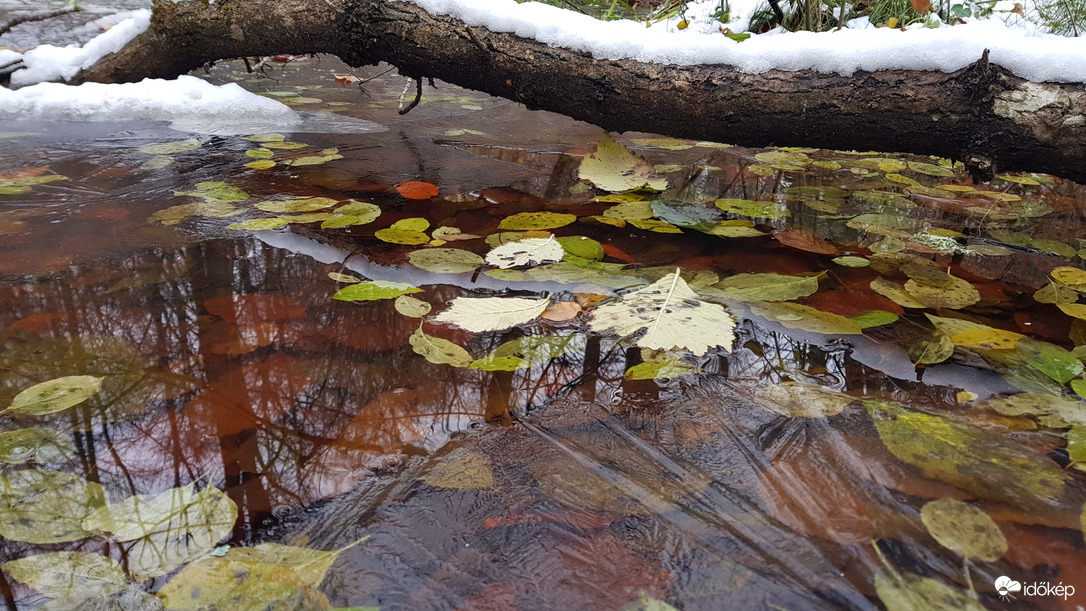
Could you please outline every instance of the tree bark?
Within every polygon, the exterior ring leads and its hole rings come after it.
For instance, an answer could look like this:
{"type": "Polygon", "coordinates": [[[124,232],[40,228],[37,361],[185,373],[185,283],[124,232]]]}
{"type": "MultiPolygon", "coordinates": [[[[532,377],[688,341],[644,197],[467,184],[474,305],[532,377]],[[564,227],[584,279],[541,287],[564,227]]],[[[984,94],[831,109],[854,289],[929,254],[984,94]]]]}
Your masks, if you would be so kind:
{"type": "Polygon", "coordinates": [[[967,68],[951,73],[897,70],[856,73],[850,77],[806,71],[746,74],[724,65],[681,66],[595,59],[591,55],[469,25],[450,17],[432,15],[412,3],[383,0],[220,0],[213,4],[155,0],[151,28],[119,52],[103,59],[79,76],[78,81],[123,82],[150,77],[171,78],[218,59],[279,54],[331,53],[354,67],[388,61],[409,77],[432,77],[586,121],[612,131],[634,130],[749,146],[787,145],[932,154],[962,160],[979,174],[999,169],[1049,172],[1086,183],[1086,92],[1081,84],[1033,83],[981,58],[967,68]]]}

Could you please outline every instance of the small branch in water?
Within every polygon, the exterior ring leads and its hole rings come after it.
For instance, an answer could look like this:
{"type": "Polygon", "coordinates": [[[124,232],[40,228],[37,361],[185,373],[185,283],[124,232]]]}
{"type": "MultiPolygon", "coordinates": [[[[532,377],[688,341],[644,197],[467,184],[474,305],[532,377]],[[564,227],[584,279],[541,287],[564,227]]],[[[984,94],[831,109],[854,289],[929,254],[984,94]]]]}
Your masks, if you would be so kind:
{"type": "Polygon", "coordinates": [[[24,23],[47,20],[55,17],[74,12],[81,11],[79,7],[73,4],[73,6],[45,13],[27,15],[14,18],[0,27],[0,36],[6,33],[16,26],[24,23]]]}
{"type": "Polygon", "coordinates": [[[401,115],[405,115],[418,105],[421,99],[422,93],[422,77],[415,78],[416,89],[416,93],[415,97],[411,103],[405,107],[403,105],[406,94],[410,86],[410,82],[407,83],[400,97],[400,106],[398,112],[401,115]]]}

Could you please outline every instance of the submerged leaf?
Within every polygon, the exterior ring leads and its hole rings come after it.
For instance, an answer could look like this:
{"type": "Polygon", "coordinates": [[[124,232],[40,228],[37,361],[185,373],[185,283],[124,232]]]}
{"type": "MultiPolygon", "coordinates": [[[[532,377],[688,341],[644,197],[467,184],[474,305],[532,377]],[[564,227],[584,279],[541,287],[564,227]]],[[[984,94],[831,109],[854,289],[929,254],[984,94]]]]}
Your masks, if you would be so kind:
{"type": "Polygon", "coordinates": [[[431,486],[449,489],[462,490],[484,489],[493,488],[494,484],[494,478],[489,460],[483,455],[473,451],[459,450],[439,459],[435,458],[432,464],[422,476],[423,481],[431,486]]]}
{"type": "Polygon", "coordinates": [[[453,248],[429,248],[408,253],[408,260],[412,265],[431,272],[452,274],[473,272],[483,264],[483,258],[471,251],[453,248]]]}
{"type": "Polygon", "coordinates": [[[70,435],[66,432],[42,427],[34,427],[7,431],[0,434],[0,462],[12,464],[20,464],[29,462],[42,463],[51,463],[66,462],[75,455],[76,449],[70,435]]]}
{"type": "Polygon", "coordinates": [[[788,302],[751,302],[748,306],[753,314],[760,316],[779,323],[787,328],[796,329],[828,335],[839,335],[862,334],[863,329],[856,321],[833,313],[819,310],[805,305],[788,302]]]}
{"type": "Polygon", "coordinates": [[[648,286],[620,297],[614,302],[598,306],[592,313],[596,316],[589,326],[593,331],[602,332],[611,330],[624,338],[644,330],[644,334],[636,342],[640,347],[667,350],[686,349],[698,356],[704,355],[710,348],[718,346],[729,352],[734,339],[735,320],[721,306],[702,301],[677,273],[673,272],[648,286]]]}
{"type": "Polygon", "coordinates": [[[170,155],[198,148],[201,144],[199,140],[195,138],[190,139],[166,143],[146,145],[139,147],[139,150],[144,153],[154,155],[170,155]]]}
{"type": "Polygon", "coordinates": [[[627,369],[624,375],[625,380],[642,380],[672,378],[701,371],[697,366],[677,360],[671,359],[655,359],[642,362],[627,369]]]}
{"type": "Polygon", "coordinates": [[[191,610],[206,609],[229,609],[233,611],[264,611],[268,609],[319,609],[332,607],[325,596],[315,589],[323,579],[342,550],[328,552],[268,543],[249,548],[237,547],[230,549],[224,556],[205,558],[191,564],[162,587],[157,594],[169,609],[191,610]]]}
{"type": "Polygon", "coordinates": [[[880,572],[875,577],[875,587],[877,595],[888,611],[932,611],[941,610],[984,611],[985,607],[965,593],[952,588],[934,579],[909,573],[895,573],[880,572]]]}
{"type": "Polygon", "coordinates": [[[818,276],[794,276],[771,273],[744,273],[731,276],[715,284],[714,288],[719,289],[722,297],[748,301],[787,301],[808,296],[818,291],[818,276]]]}
{"type": "Polygon", "coordinates": [[[654,169],[647,161],[629,151],[626,147],[614,141],[609,134],[604,133],[597,143],[595,151],[585,156],[578,169],[578,178],[589,182],[598,188],[606,191],[615,192],[629,191],[644,188],[659,191],[666,189],[668,185],[666,178],[653,177],[654,169]]]}
{"type": "Polygon", "coordinates": [[[921,510],[921,518],[929,533],[943,546],[968,558],[991,562],[997,561],[1008,549],[1007,541],[999,527],[987,514],[968,504],[952,498],[944,498],[926,503],[921,510]]]}
{"type": "Polygon", "coordinates": [[[539,316],[550,302],[548,298],[535,299],[521,298],[488,297],[484,298],[457,297],[447,310],[435,317],[435,321],[453,324],[471,332],[481,332],[503,330],[528,322],[539,316]]]}
{"type": "Polygon", "coordinates": [[[105,378],[84,375],[61,377],[37,384],[20,392],[8,408],[0,410],[0,414],[11,413],[22,415],[44,415],[61,411],[82,403],[99,391],[105,378]]]}
{"type": "Polygon", "coordinates": [[[848,405],[856,400],[855,397],[833,390],[792,381],[785,381],[780,383],[760,387],[754,398],[758,405],[771,411],[788,417],[819,418],[837,415],[848,405]]]}
{"type": "Polygon", "coordinates": [[[1024,502],[1039,501],[1053,505],[1063,492],[1064,478],[1062,470],[1033,447],[1012,445],[1001,435],[944,417],[910,410],[900,404],[873,400],[863,402],[875,424],[879,436],[889,451],[904,462],[920,468],[927,477],[939,480],[982,498],[999,500],[1014,499],[1024,502]]]}

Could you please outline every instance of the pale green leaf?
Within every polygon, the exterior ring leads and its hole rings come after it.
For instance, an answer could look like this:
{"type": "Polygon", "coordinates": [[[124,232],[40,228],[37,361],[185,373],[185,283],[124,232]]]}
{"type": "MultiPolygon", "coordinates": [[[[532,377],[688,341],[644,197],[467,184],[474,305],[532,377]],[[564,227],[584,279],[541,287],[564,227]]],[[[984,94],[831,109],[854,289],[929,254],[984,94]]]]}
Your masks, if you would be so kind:
{"type": "Polygon", "coordinates": [[[413,318],[422,318],[431,312],[431,304],[405,294],[400,296],[395,299],[394,304],[395,309],[402,315],[413,318]]]}
{"type": "Polygon", "coordinates": [[[265,148],[261,147],[262,148],[249,149],[244,152],[249,157],[257,159],[270,159],[274,156],[274,152],[270,149],[265,148]]]}
{"type": "Polygon", "coordinates": [[[90,535],[81,525],[83,518],[105,502],[105,492],[100,484],[88,481],[77,475],[64,471],[37,469],[22,469],[0,474],[0,536],[11,540],[40,544],[61,543],[85,538],[90,535]]]}
{"type": "Polygon", "coordinates": [[[439,458],[435,457],[431,465],[422,476],[422,480],[431,486],[448,489],[463,490],[490,489],[494,487],[494,479],[490,462],[485,456],[474,451],[463,449],[439,458]]]}
{"type": "Polygon", "coordinates": [[[146,145],[139,147],[140,152],[152,155],[172,155],[178,153],[195,149],[201,146],[200,140],[194,138],[166,143],[146,145]]]}
{"type": "Polygon", "coordinates": [[[759,387],[754,397],[754,402],[765,409],[788,417],[819,418],[837,415],[857,398],[841,392],[812,385],[789,381],[759,387]]]}
{"type": "Polygon", "coordinates": [[[589,326],[595,332],[612,331],[624,338],[645,331],[636,342],[641,347],[667,350],[686,349],[698,356],[706,354],[710,348],[718,346],[729,352],[734,339],[735,320],[721,306],[702,301],[678,274],[674,272],[649,285],[597,307],[593,312],[594,317],[589,326]]]}
{"type": "Polygon", "coordinates": [[[1018,341],[1015,348],[1018,353],[1027,363],[1059,383],[1065,384],[1083,372],[1083,363],[1071,352],[1057,345],[1029,338],[1025,338],[1018,341]]]}
{"type": "Polygon", "coordinates": [[[238,516],[237,506],[225,493],[211,485],[196,494],[193,483],[183,487],[170,489],[156,495],[136,495],[118,503],[106,505],[87,515],[81,524],[85,530],[111,535],[115,540],[125,542],[128,573],[139,580],[165,574],[208,553],[222,540],[230,536],[238,516]]]}
{"type": "Polygon", "coordinates": [[[122,590],[127,582],[121,566],[116,560],[99,554],[76,551],[59,551],[38,554],[3,563],[0,568],[16,580],[57,601],[70,603],[94,597],[105,597],[122,590]]]}
{"type": "Polygon", "coordinates": [[[578,169],[579,180],[585,180],[602,190],[613,192],[629,191],[644,188],[657,191],[665,190],[668,185],[666,178],[653,177],[654,169],[652,165],[612,139],[609,134],[604,133],[597,143],[595,151],[585,156],[578,169]]]}
{"type": "Polygon", "coordinates": [[[861,334],[863,329],[857,322],[845,317],[799,304],[787,302],[752,302],[747,305],[754,314],[779,323],[785,327],[829,335],[838,335],[861,334]]]}
{"type": "Polygon", "coordinates": [[[367,281],[349,285],[339,290],[333,295],[333,299],[345,301],[365,301],[387,299],[392,299],[405,294],[422,292],[422,290],[409,284],[387,281],[367,281]]]}
{"type": "Polygon", "coordinates": [[[953,354],[955,346],[949,335],[941,332],[936,332],[932,336],[913,342],[906,347],[906,353],[915,365],[928,365],[943,362],[953,354]]]}
{"type": "Polygon", "coordinates": [[[1046,427],[1057,428],[1067,428],[1073,426],[1086,426],[1086,402],[1042,393],[1032,393],[1026,392],[988,400],[982,405],[1004,415],[1013,416],[1037,416],[1040,423],[1046,427]]]}
{"type": "Polygon", "coordinates": [[[881,572],[876,574],[874,584],[877,595],[888,611],[941,611],[946,610],[975,611],[985,611],[985,607],[965,593],[952,588],[934,579],[909,573],[894,573],[881,572]]]}
{"type": "Polygon", "coordinates": [[[288,224],[286,219],[278,217],[262,218],[251,219],[227,225],[226,229],[250,231],[255,231],[275,229],[288,224]]]}
{"type": "Polygon", "coordinates": [[[455,325],[471,332],[482,332],[508,329],[535,319],[548,306],[549,298],[533,299],[525,298],[487,297],[481,298],[459,297],[454,299],[450,307],[435,317],[436,321],[455,325]]]}
{"type": "Polygon", "coordinates": [[[603,259],[605,255],[602,245],[594,239],[583,236],[563,236],[556,238],[558,242],[567,253],[574,256],[594,261],[599,261],[603,259]]]}
{"type": "Polygon", "coordinates": [[[483,258],[476,254],[467,250],[451,248],[428,248],[408,253],[408,260],[412,265],[431,272],[452,274],[473,272],[483,264],[483,258]]]}
{"type": "Polygon", "coordinates": [[[637,200],[618,204],[603,212],[602,216],[609,218],[625,220],[645,220],[653,218],[655,214],[650,201],[644,200],[637,200]]]}
{"type": "Polygon", "coordinates": [[[862,267],[866,267],[870,265],[869,260],[863,257],[857,256],[840,256],[832,259],[833,262],[844,267],[851,267],[855,268],[862,267]]]}
{"type": "Polygon", "coordinates": [[[427,243],[431,240],[426,234],[420,231],[399,228],[394,227],[390,227],[375,231],[375,237],[383,241],[391,243],[407,245],[418,245],[427,243]]]}
{"type": "Polygon", "coordinates": [[[473,358],[466,350],[450,341],[425,334],[420,326],[409,338],[409,342],[415,353],[424,357],[428,361],[435,364],[446,364],[456,367],[466,367],[472,363],[473,358]]]}
{"type": "Polygon", "coordinates": [[[997,561],[1008,549],[1007,541],[996,523],[984,512],[964,502],[949,497],[928,502],[921,508],[921,518],[929,533],[943,546],[968,558],[991,562],[997,561]]]}
{"type": "Polygon", "coordinates": [[[661,360],[648,360],[628,368],[623,376],[625,380],[643,380],[672,378],[699,372],[699,368],[691,364],[672,359],[665,359],[661,360]]]}
{"type": "Polygon", "coordinates": [[[337,282],[346,283],[355,283],[362,282],[362,280],[355,276],[338,272],[329,272],[328,275],[329,278],[337,282]]]}
{"type": "Polygon", "coordinates": [[[534,264],[559,261],[565,255],[565,251],[560,243],[553,237],[547,238],[527,238],[499,246],[491,250],[486,256],[486,263],[493,266],[504,269],[534,264]]]}
{"type": "Polygon", "coordinates": [[[889,324],[896,322],[899,318],[897,314],[883,310],[870,310],[851,315],[846,317],[856,322],[862,329],[889,324]]]}
{"type": "Polygon", "coordinates": [[[278,213],[291,213],[308,212],[325,209],[338,203],[335,199],[324,197],[296,197],[283,200],[269,200],[258,202],[254,207],[265,212],[278,213]]]}
{"type": "Polygon", "coordinates": [[[44,415],[64,410],[79,404],[88,399],[101,389],[104,378],[100,377],[83,375],[79,376],[67,376],[40,383],[24,390],[17,395],[11,405],[0,413],[12,413],[22,415],[44,415]]]}
{"type": "Polygon", "coordinates": [[[140,165],[140,169],[145,169],[150,170],[161,169],[173,164],[175,160],[172,156],[165,155],[162,155],[151,158],[140,165]]]}
{"type": "Polygon", "coordinates": [[[717,199],[714,205],[725,212],[753,218],[780,219],[791,215],[786,206],[775,202],[756,201],[741,199],[717,199]]]}

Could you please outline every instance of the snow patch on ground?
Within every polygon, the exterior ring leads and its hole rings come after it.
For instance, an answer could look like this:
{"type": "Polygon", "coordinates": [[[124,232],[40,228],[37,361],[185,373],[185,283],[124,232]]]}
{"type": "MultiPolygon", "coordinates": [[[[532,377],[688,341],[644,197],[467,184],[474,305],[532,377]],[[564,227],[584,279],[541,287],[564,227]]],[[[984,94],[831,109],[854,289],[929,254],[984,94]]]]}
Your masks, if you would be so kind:
{"type": "Polygon", "coordinates": [[[24,53],[22,59],[25,67],[12,74],[11,81],[12,85],[17,87],[61,79],[68,80],[106,55],[120,50],[130,41],[148,28],[150,23],[151,10],[139,10],[128,13],[108,16],[91,23],[97,28],[106,25],[113,26],[82,46],[71,45],[64,47],[49,45],[41,45],[24,53]]]}
{"type": "Polygon", "coordinates": [[[414,3],[432,14],[453,16],[471,25],[532,39],[551,45],[589,53],[601,60],[633,59],[644,62],[684,65],[709,64],[731,65],[748,74],[777,69],[796,71],[806,69],[848,76],[859,70],[909,69],[950,72],[961,69],[980,58],[984,49],[990,49],[990,60],[1031,81],[1086,82],[1086,39],[1063,37],[1039,32],[1035,25],[1027,23],[1012,27],[1000,19],[976,19],[960,25],[929,28],[918,22],[905,30],[869,27],[818,33],[806,32],[784,33],[778,30],[737,42],[721,34],[706,18],[698,19],[699,27],[689,27],[681,31],[664,22],[650,27],[631,21],[601,21],[588,16],[537,2],[518,3],[513,0],[397,0],[414,3]]]}

